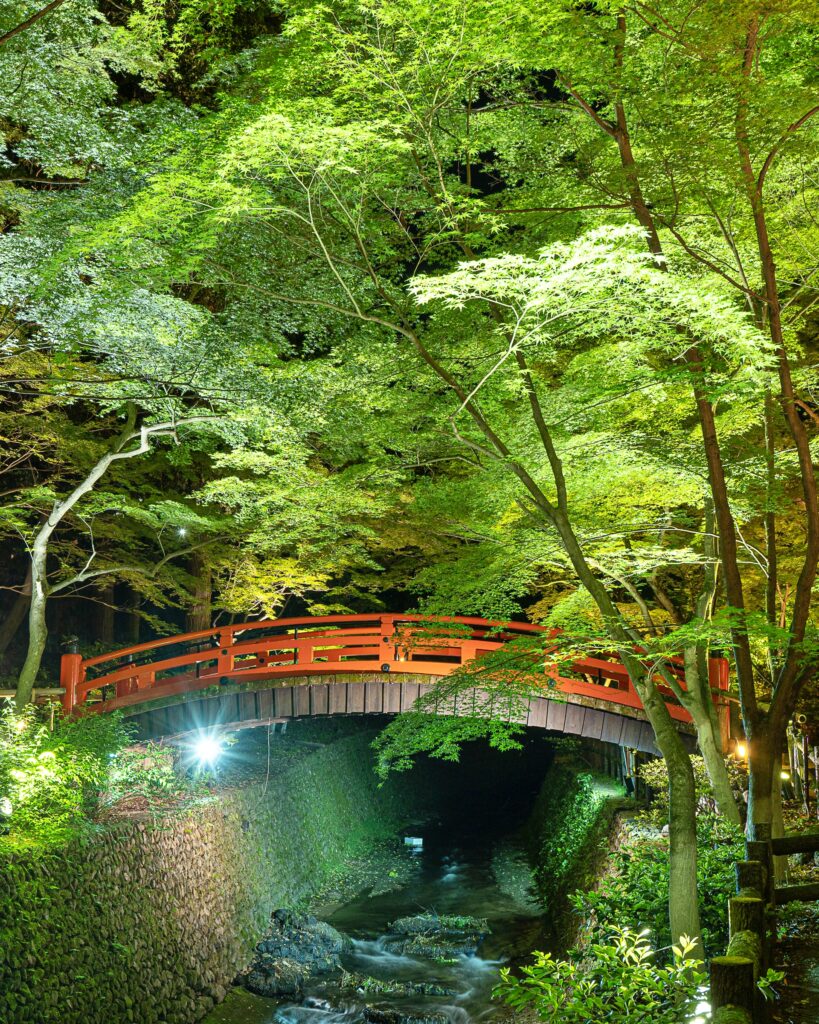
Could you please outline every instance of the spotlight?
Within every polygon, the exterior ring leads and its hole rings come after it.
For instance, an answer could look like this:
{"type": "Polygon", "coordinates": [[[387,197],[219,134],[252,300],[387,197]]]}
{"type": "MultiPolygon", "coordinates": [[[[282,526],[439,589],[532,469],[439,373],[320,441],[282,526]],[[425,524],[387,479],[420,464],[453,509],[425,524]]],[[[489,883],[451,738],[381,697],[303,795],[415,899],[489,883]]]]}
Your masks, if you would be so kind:
{"type": "Polygon", "coordinates": [[[211,735],[203,735],[195,742],[194,751],[196,757],[201,764],[211,765],[217,760],[223,749],[219,740],[211,735]]]}
{"type": "Polygon", "coordinates": [[[789,781],[791,777],[789,772],[784,770],[780,772],[780,776],[783,781],[789,781]]]}
{"type": "Polygon", "coordinates": [[[736,747],[736,753],[738,757],[744,759],[747,755],[747,745],[744,743],[738,743],[736,747]]]}
{"type": "Polygon", "coordinates": [[[177,532],[179,537],[185,537],[187,533],[187,529],[184,527],[180,527],[177,532]]]}

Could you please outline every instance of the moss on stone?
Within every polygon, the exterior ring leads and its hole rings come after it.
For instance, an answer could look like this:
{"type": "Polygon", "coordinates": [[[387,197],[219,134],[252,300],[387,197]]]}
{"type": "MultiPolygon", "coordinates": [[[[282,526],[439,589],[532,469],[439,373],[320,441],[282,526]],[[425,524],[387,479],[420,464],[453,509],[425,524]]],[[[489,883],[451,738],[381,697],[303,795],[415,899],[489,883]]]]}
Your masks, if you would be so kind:
{"type": "Polygon", "coordinates": [[[334,874],[342,871],[349,857],[395,832],[412,810],[400,780],[379,789],[371,768],[370,735],[357,735],[319,749],[270,781],[223,793],[220,797],[154,825],[142,822],[116,822],[92,839],[49,851],[32,849],[13,854],[0,866],[0,1020],[5,1024],[187,1024],[203,1017],[221,997],[240,967],[245,965],[274,908],[299,904],[334,874]]]}

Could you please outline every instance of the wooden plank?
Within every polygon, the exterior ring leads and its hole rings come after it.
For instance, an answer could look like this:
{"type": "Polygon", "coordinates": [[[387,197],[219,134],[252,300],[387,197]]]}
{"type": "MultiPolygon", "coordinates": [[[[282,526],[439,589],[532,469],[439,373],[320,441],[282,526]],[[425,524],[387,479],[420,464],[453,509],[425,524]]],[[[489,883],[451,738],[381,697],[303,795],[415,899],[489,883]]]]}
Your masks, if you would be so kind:
{"type": "Polygon", "coordinates": [[[607,712],[601,712],[603,715],[603,725],[600,737],[603,741],[616,744],[620,744],[625,719],[619,715],[607,712]]]}
{"type": "Polygon", "coordinates": [[[275,717],[280,718],[289,718],[293,717],[293,687],[288,686],[284,687],[278,687],[273,691],[274,695],[274,705],[275,717]]]}
{"type": "Polygon", "coordinates": [[[367,682],[365,685],[365,704],[364,709],[366,714],[383,713],[384,702],[383,693],[383,684],[380,682],[367,682]]]}
{"type": "Polygon", "coordinates": [[[208,726],[216,724],[220,721],[221,709],[220,699],[209,698],[197,702],[197,712],[201,721],[208,726]]]}
{"type": "Polygon", "coordinates": [[[311,714],[316,715],[325,715],[329,713],[329,689],[328,684],[313,684],[309,686],[311,714]]]}
{"type": "Polygon", "coordinates": [[[546,728],[551,731],[563,732],[566,718],[566,714],[568,706],[565,702],[553,700],[548,700],[546,728]]]}
{"type": "Polygon", "coordinates": [[[798,900],[809,901],[814,901],[819,900],[819,882],[813,882],[795,885],[775,886],[775,905],[781,905],[785,903],[798,900]]]}
{"type": "Polygon", "coordinates": [[[364,690],[365,684],[361,683],[349,683],[347,686],[347,714],[360,714],[364,713],[365,705],[365,692],[364,690]]]}
{"type": "Polygon", "coordinates": [[[635,745],[636,749],[646,753],[659,754],[651,725],[646,722],[640,722],[640,734],[637,742],[635,745]]]}
{"type": "Polygon", "coordinates": [[[270,688],[258,691],[259,718],[265,719],[274,717],[273,710],[273,696],[270,688]]]}
{"type": "Polygon", "coordinates": [[[344,683],[336,683],[329,686],[329,714],[343,714],[347,713],[347,694],[348,684],[344,683]]]}
{"type": "Polygon", "coordinates": [[[401,683],[384,683],[383,690],[383,709],[384,713],[398,713],[401,709],[401,683]]]}
{"type": "Polygon", "coordinates": [[[582,726],[581,735],[587,738],[599,740],[601,737],[604,717],[602,712],[598,710],[590,708],[586,708],[582,726]]]}
{"type": "Polygon", "coordinates": [[[238,707],[237,694],[234,693],[222,694],[218,699],[219,708],[218,715],[218,721],[227,722],[238,720],[238,707]]]}
{"type": "Polygon", "coordinates": [[[811,834],[787,836],[771,839],[772,852],[776,855],[785,855],[797,853],[809,853],[819,851],[819,833],[809,833],[811,834]]]}
{"type": "Polygon", "coordinates": [[[640,738],[641,727],[642,723],[639,720],[628,717],[623,717],[622,729],[620,742],[622,746],[633,749],[636,748],[640,738]]]}
{"type": "Polygon", "coordinates": [[[165,726],[162,733],[174,733],[184,731],[190,727],[190,720],[192,717],[199,718],[196,714],[198,707],[190,710],[185,704],[179,704],[167,708],[165,726]]]}
{"type": "Polygon", "coordinates": [[[413,683],[401,683],[401,701],[400,710],[403,712],[411,709],[419,693],[419,684],[413,683]]]}
{"type": "Polygon", "coordinates": [[[582,730],[586,709],[580,705],[568,704],[567,708],[565,722],[563,731],[568,734],[577,735],[582,735],[582,730]]]}
{"type": "Polygon", "coordinates": [[[298,717],[310,716],[310,700],[309,687],[303,684],[293,687],[293,698],[294,715],[298,717]]]}
{"type": "Polygon", "coordinates": [[[254,720],[259,718],[256,700],[256,695],[254,691],[248,692],[246,691],[239,694],[239,721],[254,720]]]}
{"type": "Polygon", "coordinates": [[[548,699],[540,697],[530,698],[529,705],[528,726],[536,728],[546,728],[548,699]]]}
{"type": "Polygon", "coordinates": [[[157,735],[152,711],[137,716],[133,716],[128,719],[129,723],[135,724],[137,729],[137,739],[141,741],[145,741],[153,738],[157,735]]]}

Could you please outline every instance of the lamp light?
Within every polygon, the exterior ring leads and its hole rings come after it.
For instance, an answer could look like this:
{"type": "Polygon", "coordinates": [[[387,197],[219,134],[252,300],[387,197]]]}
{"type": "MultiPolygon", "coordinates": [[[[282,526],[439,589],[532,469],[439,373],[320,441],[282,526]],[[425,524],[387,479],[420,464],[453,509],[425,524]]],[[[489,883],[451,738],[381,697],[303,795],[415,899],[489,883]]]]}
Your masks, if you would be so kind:
{"type": "Polygon", "coordinates": [[[212,765],[218,758],[222,752],[223,748],[221,743],[215,736],[208,734],[202,734],[196,741],[194,747],[194,754],[198,761],[202,764],[212,765]]]}

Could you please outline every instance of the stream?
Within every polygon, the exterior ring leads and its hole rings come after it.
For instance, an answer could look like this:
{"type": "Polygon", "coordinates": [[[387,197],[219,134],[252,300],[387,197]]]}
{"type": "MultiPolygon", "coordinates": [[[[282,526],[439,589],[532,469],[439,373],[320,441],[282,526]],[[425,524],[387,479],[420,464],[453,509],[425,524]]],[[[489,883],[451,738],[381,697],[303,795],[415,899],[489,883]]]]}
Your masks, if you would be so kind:
{"type": "Polygon", "coordinates": [[[535,949],[549,943],[543,911],[531,894],[529,869],[519,841],[513,836],[487,834],[487,818],[457,821],[448,815],[445,822],[418,831],[423,845],[413,853],[418,865],[407,883],[387,894],[361,896],[340,906],[314,909],[316,915],[353,939],[352,948],[341,956],[344,970],[384,981],[436,984],[453,993],[446,995],[398,995],[340,990],[337,979],[317,978],[307,983],[302,1003],[262,998],[236,988],[208,1018],[207,1024],[355,1024],[376,1020],[378,1011],[386,1011],[382,1021],[399,1021],[398,1013],[413,1020],[459,1024],[508,1018],[510,1014],[490,998],[501,964],[523,960],[535,949]],[[467,915],[487,920],[490,931],[474,955],[457,955],[442,961],[390,952],[389,924],[397,919],[425,913],[467,915]]]}

